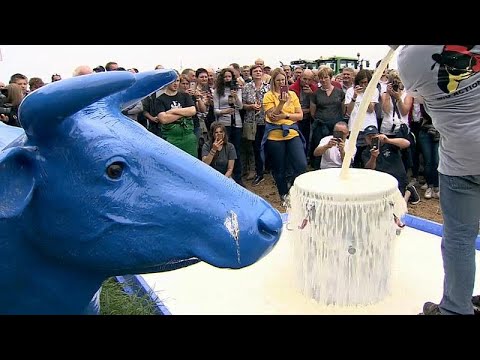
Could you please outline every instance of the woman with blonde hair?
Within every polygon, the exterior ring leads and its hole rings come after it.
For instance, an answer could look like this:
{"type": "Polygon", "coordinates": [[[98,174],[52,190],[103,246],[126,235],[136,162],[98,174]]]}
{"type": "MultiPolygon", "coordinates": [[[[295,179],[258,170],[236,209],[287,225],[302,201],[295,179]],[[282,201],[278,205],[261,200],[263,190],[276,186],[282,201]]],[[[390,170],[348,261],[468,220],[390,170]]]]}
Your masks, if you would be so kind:
{"type": "Polygon", "coordinates": [[[287,77],[282,68],[277,68],[271,73],[270,90],[264,95],[263,102],[263,108],[266,114],[266,126],[261,148],[265,145],[271,164],[272,171],[280,197],[283,201],[296,177],[306,171],[307,163],[304,146],[305,140],[299,129],[297,122],[303,120],[303,113],[298,97],[294,91],[288,91],[287,77]]]}

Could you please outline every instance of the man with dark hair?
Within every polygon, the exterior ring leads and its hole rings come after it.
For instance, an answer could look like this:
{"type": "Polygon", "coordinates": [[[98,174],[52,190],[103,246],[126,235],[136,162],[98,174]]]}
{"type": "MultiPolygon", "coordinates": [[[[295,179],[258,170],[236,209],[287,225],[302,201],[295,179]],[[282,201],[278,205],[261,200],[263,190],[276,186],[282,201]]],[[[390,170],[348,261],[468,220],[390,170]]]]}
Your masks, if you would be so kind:
{"type": "Polygon", "coordinates": [[[119,67],[117,63],[115,62],[108,62],[105,67],[105,70],[108,71],[116,71],[118,68],[119,67]]]}
{"type": "Polygon", "coordinates": [[[29,88],[30,92],[31,92],[45,85],[42,79],[37,77],[34,77],[29,80],[29,88]]]}
{"type": "Polygon", "coordinates": [[[51,77],[51,82],[54,82],[62,80],[62,79],[61,75],[57,74],[53,74],[51,77]]]}
{"type": "Polygon", "coordinates": [[[93,69],[93,70],[95,73],[104,72],[106,71],[104,67],[101,65],[98,66],[93,69]]]}

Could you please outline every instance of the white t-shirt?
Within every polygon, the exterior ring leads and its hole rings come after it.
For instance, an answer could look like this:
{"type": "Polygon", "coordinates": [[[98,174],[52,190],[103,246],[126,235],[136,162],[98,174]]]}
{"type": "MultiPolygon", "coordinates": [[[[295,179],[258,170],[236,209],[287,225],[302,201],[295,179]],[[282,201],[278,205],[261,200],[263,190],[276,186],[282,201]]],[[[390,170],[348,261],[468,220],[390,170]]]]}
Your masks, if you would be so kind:
{"type": "Polygon", "coordinates": [[[441,136],[439,150],[439,164],[438,171],[444,175],[457,176],[480,175],[480,70],[479,66],[480,46],[456,45],[406,45],[400,49],[397,59],[399,74],[407,91],[412,92],[413,96],[419,96],[423,97],[425,109],[431,117],[434,126],[439,132],[441,136]]]}
{"type": "MultiPolygon", "coordinates": [[[[360,93],[357,97],[354,107],[350,116],[349,123],[348,121],[349,130],[352,130],[353,126],[355,120],[364,94],[360,93]]],[[[362,131],[367,127],[371,125],[378,127],[377,122],[375,110],[370,113],[367,111],[364,122],[360,129],[362,131]]],[[[352,87],[347,90],[345,97],[345,105],[348,105],[351,101],[354,94],[354,88],[352,87]]],[[[378,89],[376,87],[371,99],[371,102],[378,103],[379,93],[378,89]]]]}
{"type": "MultiPolygon", "coordinates": [[[[392,98],[389,96],[388,100],[390,101],[390,112],[386,113],[382,110],[383,115],[383,119],[382,124],[379,132],[388,135],[393,135],[398,132],[402,123],[409,127],[408,120],[408,113],[404,117],[401,113],[399,108],[398,110],[400,114],[400,119],[397,113],[394,114],[393,103],[392,98]],[[395,123],[395,129],[393,127],[395,123]]],[[[407,94],[404,90],[401,96],[402,101],[405,101],[407,94]]]]}
{"type": "MultiPolygon", "coordinates": [[[[342,161],[340,152],[337,146],[333,146],[332,148],[326,150],[322,157],[320,167],[321,169],[336,168],[340,168],[342,165],[342,161]]],[[[319,147],[326,145],[334,136],[330,135],[321,139],[321,140],[318,146],[319,147]]],[[[352,157],[352,162],[354,158],[356,151],[356,147],[354,147],[354,151],[352,157]]],[[[345,145],[346,147],[349,141],[347,138],[345,145]]]]}

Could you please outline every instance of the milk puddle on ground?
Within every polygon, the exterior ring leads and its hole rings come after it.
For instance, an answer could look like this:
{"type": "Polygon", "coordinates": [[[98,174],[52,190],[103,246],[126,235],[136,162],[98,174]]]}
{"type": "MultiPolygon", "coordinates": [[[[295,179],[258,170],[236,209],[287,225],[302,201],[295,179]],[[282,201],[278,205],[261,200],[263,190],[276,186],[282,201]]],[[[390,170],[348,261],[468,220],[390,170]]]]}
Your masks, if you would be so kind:
{"type": "MultiPolygon", "coordinates": [[[[415,315],[420,312],[425,301],[439,302],[442,292],[443,270],[440,246],[440,237],[421,231],[406,227],[398,237],[394,240],[390,291],[384,299],[372,305],[360,306],[342,306],[320,305],[315,301],[304,296],[296,286],[295,279],[292,238],[285,228],[277,245],[270,254],[251,266],[240,270],[218,269],[204,263],[195,264],[189,267],[169,272],[141,275],[147,283],[173,315],[218,314],[256,314],[260,315],[279,314],[324,314],[328,315],[353,314],[365,315],[382,314],[404,314],[415,315]]],[[[475,294],[480,293],[480,266],[477,266],[475,294]]],[[[476,251],[476,262],[480,265],[480,252],[476,251]]]]}

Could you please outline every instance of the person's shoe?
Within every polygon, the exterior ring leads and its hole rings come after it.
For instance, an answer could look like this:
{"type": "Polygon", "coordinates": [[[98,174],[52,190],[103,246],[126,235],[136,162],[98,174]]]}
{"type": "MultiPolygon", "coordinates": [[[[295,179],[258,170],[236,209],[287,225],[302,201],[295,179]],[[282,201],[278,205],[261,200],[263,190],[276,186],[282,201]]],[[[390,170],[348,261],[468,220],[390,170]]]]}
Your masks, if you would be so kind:
{"type": "Polygon", "coordinates": [[[442,314],[439,308],[439,305],[436,304],[431,302],[426,302],[423,307],[423,315],[442,315],[442,314]]]}
{"type": "Polygon", "coordinates": [[[249,181],[255,179],[256,175],[255,172],[249,172],[247,175],[246,180],[249,181]]]}
{"type": "Polygon", "coordinates": [[[472,297],[472,302],[474,309],[474,314],[476,315],[480,315],[480,295],[477,295],[472,297]]]}
{"type": "Polygon", "coordinates": [[[420,201],[420,197],[417,190],[416,189],[414,185],[409,184],[408,186],[407,184],[406,190],[410,191],[411,195],[410,194],[409,202],[413,205],[415,205],[419,203],[420,201]]]}
{"type": "Polygon", "coordinates": [[[412,176],[410,183],[409,181],[409,185],[413,185],[414,186],[418,184],[417,178],[413,177],[412,176]]]}
{"type": "Polygon", "coordinates": [[[431,199],[433,194],[433,188],[429,187],[430,188],[427,188],[424,195],[425,199],[431,199]]]}
{"type": "Polygon", "coordinates": [[[253,186],[257,186],[258,185],[265,180],[263,176],[256,176],[252,183],[253,186]]]}
{"type": "Polygon", "coordinates": [[[430,187],[428,187],[428,183],[423,184],[420,188],[420,189],[425,190],[426,190],[430,187]]]}
{"type": "Polygon", "coordinates": [[[433,191],[433,198],[439,199],[440,197],[440,191],[438,187],[436,188],[434,188],[433,191]]]}

